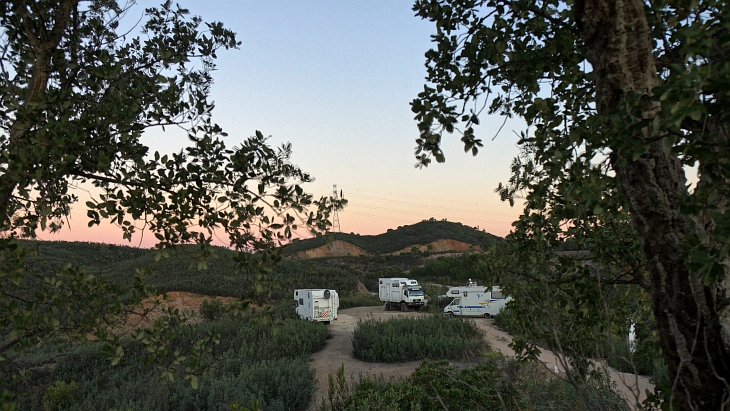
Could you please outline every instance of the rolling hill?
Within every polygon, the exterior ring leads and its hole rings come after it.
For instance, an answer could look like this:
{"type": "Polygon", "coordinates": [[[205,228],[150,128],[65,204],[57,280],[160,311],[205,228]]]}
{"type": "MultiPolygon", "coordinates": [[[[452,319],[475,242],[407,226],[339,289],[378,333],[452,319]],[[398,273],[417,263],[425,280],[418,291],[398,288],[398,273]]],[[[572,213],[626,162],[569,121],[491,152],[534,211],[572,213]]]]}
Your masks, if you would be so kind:
{"type": "Polygon", "coordinates": [[[296,258],[329,257],[351,255],[397,254],[411,251],[415,247],[421,251],[445,252],[452,251],[463,251],[484,249],[490,244],[503,239],[460,223],[430,219],[411,225],[399,227],[378,235],[360,235],[352,233],[330,233],[323,236],[302,240],[297,240],[284,247],[284,254],[289,257],[296,258]]]}
{"type": "MultiPolygon", "coordinates": [[[[271,297],[277,299],[289,297],[289,291],[298,288],[336,287],[344,296],[357,294],[359,281],[363,280],[363,273],[372,276],[375,272],[390,269],[407,271],[414,267],[426,264],[428,254],[459,252],[482,249],[501,238],[458,223],[431,220],[408,226],[399,227],[379,235],[371,236],[335,233],[311,239],[296,241],[284,247],[285,259],[277,264],[270,275],[276,286],[271,297]],[[339,249],[339,255],[332,255],[332,249],[339,249]],[[423,252],[412,253],[414,247],[423,252]],[[311,259],[307,257],[329,257],[311,259]]],[[[54,275],[60,267],[69,262],[90,274],[99,275],[120,286],[130,286],[136,269],[149,268],[144,280],[148,287],[159,292],[182,291],[208,295],[239,297],[250,292],[251,283],[239,270],[232,258],[235,253],[227,248],[215,247],[205,270],[198,270],[196,262],[199,249],[194,246],[179,247],[167,258],[155,260],[153,250],[124,246],[83,242],[59,242],[23,241],[23,247],[33,253],[26,261],[26,268],[30,274],[16,291],[21,295],[30,296],[41,288],[46,278],[54,275]]]]}

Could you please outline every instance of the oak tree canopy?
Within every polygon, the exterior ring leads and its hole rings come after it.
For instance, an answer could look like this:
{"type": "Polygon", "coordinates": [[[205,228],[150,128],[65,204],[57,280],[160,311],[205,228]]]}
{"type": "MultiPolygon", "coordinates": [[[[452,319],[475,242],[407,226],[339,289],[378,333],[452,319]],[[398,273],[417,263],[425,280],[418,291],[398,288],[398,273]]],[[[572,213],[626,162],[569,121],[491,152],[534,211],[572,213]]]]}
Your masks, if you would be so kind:
{"type": "Polygon", "coordinates": [[[483,144],[473,127],[491,115],[523,118],[528,128],[519,136],[522,155],[513,162],[511,179],[497,189],[505,201],[524,200],[525,208],[503,253],[493,263],[498,281],[511,284],[517,310],[526,326],[515,347],[529,357],[538,340],[569,355],[578,371],[586,369],[587,345],[600,346],[598,339],[625,333],[630,321],[643,321],[656,331],[654,339],[669,369],[667,385],[656,383],[665,406],[677,409],[727,409],[730,401],[730,216],[727,212],[730,176],[728,121],[730,97],[729,31],[730,9],[723,0],[417,0],[414,7],[418,16],[435,23],[434,47],[426,53],[427,84],[412,104],[420,132],[416,153],[419,166],[446,159],[440,145],[446,134],[459,133],[465,150],[476,154],[483,144]],[[558,247],[567,241],[580,249],[573,254],[558,252],[558,247]],[[689,167],[697,169],[697,181],[686,179],[689,167]]]}
{"type": "MultiPolygon", "coordinates": [[[[31,251],[19,238],[34,238],[39,231],[56,232],[66,225],[72,207],[80,207],[77,186],[91,191],[93,198],[85,203],[90,227],[107,221],[119,227],[122,236],[128,240],[141,233],[155,237],[158,258],[180,244],[198,244],[201,268],[215,235],[240,252],[237,257],[242,273],[250,275],[254,288],[261,289],[266,268],[279,257],[276,245],[290,238],[297,226],[326,231],[329,212],[335,206],[329,198],[316,199],[301,187],[313,178],[290,162],[291,146],[271,147],[261,131],[232,147],[224,142],[226,134],[213,120],[213,105],[210,94],[217,53],[240,45],[234,33],[218,22],[206,22],[170,1],[145,11],[128,2],[111,0],[13,0],[0,2],[0,294],[0,386],[11,378],[27,375],[22,365],[14,363],[8,354],[59,336],[76,341],[91,339],[109,340],[109,357],[118,362],[124,354],[113,331],[126,310],[146,296],[140,273],[132,290],[115,286],[72,265],[73,260],[41,278],[31,278],[23,261],[31,251]],[[181,129],[187,134],[189,145],[176,153],[151,153],[141,137],[150,128],[181,129]]],[[[187,376],[194,386],[201,356],[193,352],[186,356],[165,351],[166,342],[180,334],[166,325],[157,330],[140,331],[135,337],[156,348],[153,360],[191,370],[187,376]]],[[[3,392],[3,402],[12,401],[13,393],[3,392]]],[[[204,352],[205,344],[195,345],[204,352]]]]}

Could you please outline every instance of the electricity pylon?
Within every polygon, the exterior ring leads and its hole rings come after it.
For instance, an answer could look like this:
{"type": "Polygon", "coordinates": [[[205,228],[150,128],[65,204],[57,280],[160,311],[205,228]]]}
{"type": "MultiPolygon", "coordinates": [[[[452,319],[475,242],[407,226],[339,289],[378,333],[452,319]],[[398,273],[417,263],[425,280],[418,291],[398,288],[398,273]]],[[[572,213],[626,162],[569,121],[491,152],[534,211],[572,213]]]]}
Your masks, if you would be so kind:
{"type": "MultiPolygon", "coordinates": [[[[331,232],[341,232],[340,221],[339,222],[338,210],[335,204],[333,204],[332,219],[332,227],[331,232]]],[[[333,187],[333,192],[332,197],[335,202],[338,202],[340,199],[341,193],[342,192],[338,193],[337,187],[336,183],[333,187]]]]}

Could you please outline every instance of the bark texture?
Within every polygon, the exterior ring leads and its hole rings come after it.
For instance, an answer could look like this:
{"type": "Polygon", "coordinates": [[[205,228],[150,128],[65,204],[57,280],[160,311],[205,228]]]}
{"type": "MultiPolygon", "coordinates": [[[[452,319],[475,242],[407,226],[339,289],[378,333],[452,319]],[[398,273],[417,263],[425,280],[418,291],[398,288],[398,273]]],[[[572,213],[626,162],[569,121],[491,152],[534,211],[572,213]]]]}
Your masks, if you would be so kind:
{"type": "MultiPolygon", "coordinates": [[[[722,283],[704,287],[699,276],[689,271],[686,265],[685,239],[692,222],[692,218],[679,212],[686,183],[681,163],[648,129],[624,137],[647,145],[647,151],[636,160],[622,155],[618,147],[614,147],[612,161],[621,190],[627,199],[633,223],[641,238],[651,282],[652,306],[659,331],[664,358],[667,362],[675,400],[673,408],[685,410],[712,410],[727,409],[730,398],[730,352],[727,339],[723,338],[724,321],[728,318],[722,283]]],[[[649,96],[652,89],[659,84],[644,4],[642,0],[580,0],[575,3],[575,19],[594,71],[597,111],[603,114],[619,109],[630,93],[649,96]]],[[[647,98],[642,107],[645,119],[652,119],[659,107],[647,98]]]]}

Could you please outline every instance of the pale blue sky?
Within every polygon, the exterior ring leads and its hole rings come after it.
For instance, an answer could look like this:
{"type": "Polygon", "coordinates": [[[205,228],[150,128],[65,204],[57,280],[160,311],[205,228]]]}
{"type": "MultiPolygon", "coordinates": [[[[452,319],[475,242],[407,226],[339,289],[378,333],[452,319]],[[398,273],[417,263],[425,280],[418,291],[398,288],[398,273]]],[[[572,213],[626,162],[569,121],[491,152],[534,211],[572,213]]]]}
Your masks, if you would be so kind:
{"type": "MultiPolygon", "coordinates": [[[[494,190],[498,183],[508,180],[510,162],[517,152],[514,131],[521,131],[520,123],[509,123],[495,141],[490,141],[503,121],[500,117],[484,118],[478,133],[485,141],[485,147],[477,157],[464,154],[457,135],[451,136],[444,145],[447,162],[422,169],[415,168],[414,146],[419,133],[409,103],[423,88],[425,72],[424,54],[430,46],[431,23],[414,17],[411,1],[198,1],[178,0],[179,4],[207,21],[216,20],[236,32],[242,44],[240,50],[220,51],[212,96],[216,103],[213,119],[229,133],[227,144],[232,146],[259,130],[271,137],[271,143],[292,142],[293,162],[317,178],[308,190],[318,196],[330,193],[335,183],[351,203],[340,215],[341,231],[374,234],[432,217],[476,226],[503,237],[509,232],[510,224],[521,210],[500,202],[494,190]]],[[[145,140],[153,150],[164,152],[178,151],[187,140],[170,132],[150,134],[145,140]]],[[[141,1],[129,14],[128,21],[137,21],[144,7],[158,2],[141,1]]],[[[71,221],[78,234],[85,221],[71,221]]]]}

